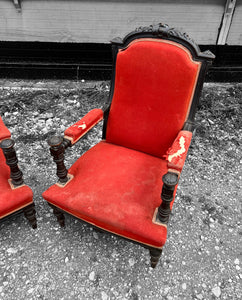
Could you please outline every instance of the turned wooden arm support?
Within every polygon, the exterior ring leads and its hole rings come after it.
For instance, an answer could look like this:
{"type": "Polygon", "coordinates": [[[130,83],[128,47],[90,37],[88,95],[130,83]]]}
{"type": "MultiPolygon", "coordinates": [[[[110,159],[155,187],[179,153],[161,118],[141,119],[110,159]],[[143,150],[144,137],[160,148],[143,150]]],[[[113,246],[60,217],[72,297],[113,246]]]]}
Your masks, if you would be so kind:
{"type": "Polygon", "coordinates": [[[23,179],[23,175],[21,171],[18,166],[18,161],[14,147],[15,142],[11,139],[5,139],[0,142],[0,147],[2,150],[6,160],[7,165],[10,167],[10,177],[12,181],[12,184],[17,187],[18,186],[22,185],[24,183],[23,179]]]}
{"type": "Polygon", "coordinates": [[[64,135],[65,134],[64,138],[70,140],[72,145],[74,144],[91,129],[98,123],[103,119],[104,113],[102,109],[94,109],[89,112],[81,119],[77,122],[64,131],[64,135]]]}
{"type": "Polygon", "coordinates": [[[67,139],[63,138],[59,136],[52,136],[48,141],[48,143],[50,147],[50,152],[53,157],[53,159],[57,166],[57,176],[58,176],[61,183],[64,184],[68,181],[68,177],[67,176],[68,172],[65,166],[64,161],[64,156],[65,150],[66,148],[71,146],[71,141],[67,139]]]}
{"type": "Polygon", "coordinates": [[[65,184],[68,180],[68,176],[67,178],[68,171],[65,166],[64,161],[64,157],[65,149],[73,145],[92,128],[100,121],[103,119],[103,110],[99,109],[93,109],[88,113],[80,120],[65,130],[65,134],[63,138],[59,136],[53,136],[47,141],[50,147],[50,151],[54,161],[57,165],[57,176],[59,177],[60,183],[65,184]]]}
{"type": "Polygon", "coordinates": [[[169,216],[171,212],[170,205],[174,197],[174,193],[175,187],[178,183],[178,174],[176,173],[169,172],[162,176],[163,185],[161,195],[162,202],[158,209],[158,212],[157,216],[160,222],[167,224],[169,219],[169,216]]]}
{"type": "Polygon", "coordinates": [[[170,170],[174,170],[180,172],[181,172],[182,169],[185,162],[185,161],[190,144],[192,137],[192,132],[184,130],[181,130],[174,141],[172,145],[168,150],[166,154],[166,158],[168,163],[168,169],[170,170]]]}

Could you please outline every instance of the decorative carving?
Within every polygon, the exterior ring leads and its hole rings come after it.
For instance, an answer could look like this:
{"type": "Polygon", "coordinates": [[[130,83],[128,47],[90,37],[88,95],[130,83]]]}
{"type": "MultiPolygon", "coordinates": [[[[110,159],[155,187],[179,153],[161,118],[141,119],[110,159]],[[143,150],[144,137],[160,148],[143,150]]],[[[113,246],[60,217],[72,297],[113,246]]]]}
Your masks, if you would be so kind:
{"type": "Polygon", "coordinates": [[[177,37],[186,41],[193,45],[194,48],[198,47],[194,40],[189,37],[189,35],[184,32],[179,31],[178,29],[169,27],[169,25],[168,24],[158,23],[160,24],[152,25],[151,25],[147,27],[139,27],[135,29],[135,32],[140,32],[138,33],[145,32],[151,32],[154,34],[152,35],[157,35],[161,37],[177,37]]]}
{"type": "Polygon", "coordinates": [[[209,56],[210,56],[214,57],[213,53],[209,50],[205,50],[203,53],[209,56]]]}
{"type": "MultiPolygon", "coordinates": [[[[133,32],[129,33],[123,40],[123,43],[127,43],[126,42],[133,37],[137,38],[137,35],[143,36],[148,35],[156,36],[162,38],[174,40],[178,39],[181,44],[182,40],[185,43],[190,45],[194,50],[196,54],[196,56],[208,59],[214,59],[215,57],[210,51],[202,52],[200,50],[198,46],[194,41],[187,33],[179,31],[178,29],[169,27],[169,25],[161,23],[158,23],[158,24],[145,27],[140,27],[136,28],[133,32]]],[[[122,44],[119,39],[114,39],[113,42],[115,44],[122,44]]]]}

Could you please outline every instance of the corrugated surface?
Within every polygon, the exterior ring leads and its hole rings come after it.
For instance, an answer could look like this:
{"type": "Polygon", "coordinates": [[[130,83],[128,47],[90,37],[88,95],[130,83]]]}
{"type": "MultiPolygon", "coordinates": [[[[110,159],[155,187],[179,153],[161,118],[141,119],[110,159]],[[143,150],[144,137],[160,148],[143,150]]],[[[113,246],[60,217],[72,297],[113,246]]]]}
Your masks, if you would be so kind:
{"type": "Polygon", "coordinates": [[[185,31],[200,44],[215,44],[224,9],[224,1],[218,0],[206,0],[186,1],[177,0],[165,1],[159,0],[145,1],[97,0],[86,1],[78,0],[71,0],[67,1],[61,0],[21,0],[22,10],[19,14],[14,6],[12,0],[0,0],[0,40],[7,41],[34,41],[59,42],[106,43],[116,36],[122,36],[139,26],[144,26],[161,22],[174,26],[185,31]]]}

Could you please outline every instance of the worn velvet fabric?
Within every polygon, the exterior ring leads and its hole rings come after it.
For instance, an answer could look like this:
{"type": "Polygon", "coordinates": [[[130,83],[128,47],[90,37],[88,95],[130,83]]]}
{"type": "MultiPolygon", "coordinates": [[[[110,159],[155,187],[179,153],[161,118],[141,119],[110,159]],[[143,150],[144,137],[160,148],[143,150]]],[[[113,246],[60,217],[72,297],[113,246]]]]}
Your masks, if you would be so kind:
{"type": "Polygon", "coordinates": [[[181,172],[186,159],[187,153],[189,149],[190,144],[192,137],[192,132],[191,132],[184,130],[180,131],[172,145],[169,149],[168,148],[167,155],[164,157],[167,159],[168,163],[168,168],[171,169],[181,172]]]}
{"type": "Polygon", "coordinates": [[[192,98],[200,64],[192,60],[188,51],[179,46],[158,39],[154,41],[137,40],[126,49],[118,53],[116,64],[116,72],[114,93],[108,121],[106,139],[108,142],[120,145],[147,153],[155,156],[162,157],[171,146],[178,133],[182,129],[186,119],[192,98]]]}
{"type": "MultiPolygon", "coordinates": [[[[188,115],[201,63],[193,61],[187,49],[173,42],[156,39],[141,39],[133,42],[125,49],[119,51],[116,62],[115,81],[113,97],[107,124],[106,139],[92,148],[76,161],[69,171],[74,177],[63,187],[56,184],[43,193],[43,197],[50,203],[79,218],[103,229],[127,238],[153,247],[160,248],[166,243],[167,229],[165,225],[155,221],[155,212],[161,203],[162,177],[170,168],[175,172],[181,172],[184,163],[191,138],[191,133],[182,130],[188,115]]],[[[73,128],[66,133],[75,140],[84,133],[73,128]]],[[[77,125],[87,129],[82,119],[77,125]]],[[[96,123],[90,119],[89,124],[96,123]]]]}
{"type": "MultiPolygon", "coordinates": [[[[24,185],[18,188],[12,189],[9,183],[10,175],[10,169],[7,165],[4,155],[0,148],[0,219],[16,211],[17,211],[33,202],[33,195],[32,191],[28,186],[24,185]]],[[[11,134],[4,124],[0,117],[0,141],[3,139],[10,138],[11,134]]]]}
{"type": "Polygon", "coordinates": [[[80,120],[65,130],[65,137],[71,140],[71,143],[74,144],[94,126],[100,121],[103,119],[103,111],[100,109],[94,109],[89,112],[80,120]]]}
{"type": "Polygon", "coordinates": [[[155,210],[161,203],[160,196],[162,185],[162,177],[167,171],[167,164],[165,160],[137,151],[102,141],[88,151],[81,158],[80,157],[68,171],[75,177],[64,187],[54,185],[43,193],[43,197],[49,202],[83,220],[93,224],[106,230],[139,242],[157,247],[162,247],[166,239],[166,227],[152,223],[152,220],[155,210]]]}

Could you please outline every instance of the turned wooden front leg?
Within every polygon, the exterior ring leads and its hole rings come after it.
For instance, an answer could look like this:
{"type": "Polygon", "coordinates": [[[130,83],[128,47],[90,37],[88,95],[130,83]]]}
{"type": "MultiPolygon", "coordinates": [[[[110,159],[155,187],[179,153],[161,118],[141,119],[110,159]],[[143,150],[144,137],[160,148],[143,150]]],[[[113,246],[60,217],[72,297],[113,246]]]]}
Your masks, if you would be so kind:
{"type": "Polygon", "coordinates": [[[12,180],[12,184],[15,186],[19,186],[23,184],[23,174],[19,168],[18,165],[18,161],[14,147],[15,142],[11,139],[4,139],[0,144],[1,149],[3,150],[4,156],[5,156],[7,165],[10,167],[10,177],[12,180]]]}
{"type": "Polygon", "coordinates": [[[62,137],[56,136],[52,136],[48,141],[48,143],[50,147],[50,152],[53,157],[53,159],[57,166],[57,176],[58,176],[61,183],[65,183],[68,181],[68,177],[67,176],[68,172],[65,166],[64,161],[64,155],[65,149],[69,146],[70,142],[66,140],[65,141],[62,137]]]}
{"type": "Polygon", "coordinates": [[[175,186],[177,185],[178,181],[178,175],[175,173],[167,172],[162,178],[163,184],[161,196],[162,202],[158,209],[158,218],[160,222],[167,224],[168,223],[170,212],[171,214],[170,204],[173,199],[175,186]]]}

